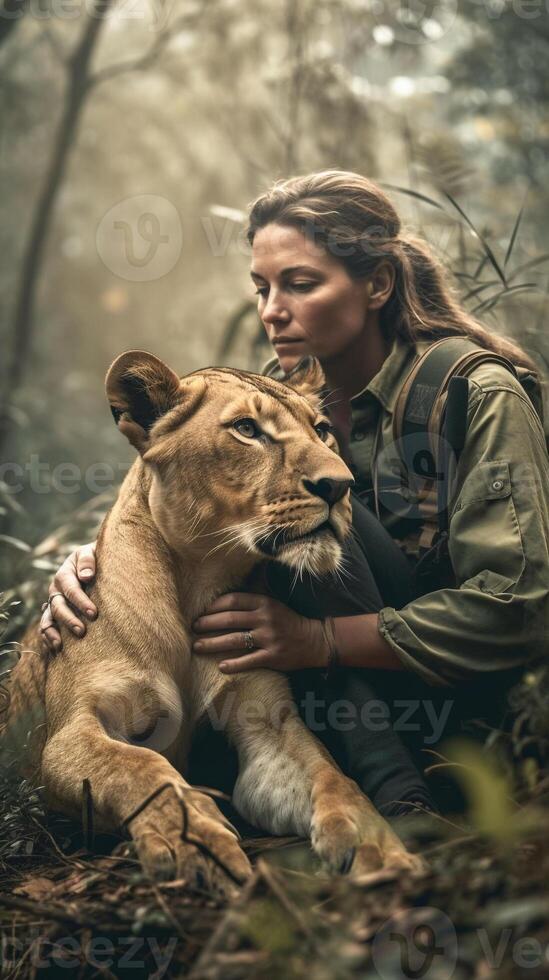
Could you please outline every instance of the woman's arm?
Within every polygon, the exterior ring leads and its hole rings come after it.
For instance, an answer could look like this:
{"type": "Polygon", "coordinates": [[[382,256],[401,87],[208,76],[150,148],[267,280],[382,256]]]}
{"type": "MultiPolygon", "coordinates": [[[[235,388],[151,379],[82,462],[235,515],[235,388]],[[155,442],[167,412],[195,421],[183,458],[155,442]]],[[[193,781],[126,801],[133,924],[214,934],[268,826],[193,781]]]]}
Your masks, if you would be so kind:
{"type": "Polygon", "coordinates": [[[81,637],[86,633],[85,618],[92,621],[97,615],[97,609],[81,586],[88,585],[93,581],[96,570],[95,553],[96,541],[80,547],[69,555],[58,570],[49,586],[49,601],[43,612],[40,623],[40,629],[43,639],[43,648],[45,653],[56,653],[62,649],[62,640],[57,624],[66,626],[77,636],[81,637]]]}
{"type": "Polygon", "coordinates": [[[382,635],[379,630],[379,613],[368,614],[333,618],[338,664],[343,667],[358,667],[388,670],[405,670],[404,664],[401,659],[382,635]]]}

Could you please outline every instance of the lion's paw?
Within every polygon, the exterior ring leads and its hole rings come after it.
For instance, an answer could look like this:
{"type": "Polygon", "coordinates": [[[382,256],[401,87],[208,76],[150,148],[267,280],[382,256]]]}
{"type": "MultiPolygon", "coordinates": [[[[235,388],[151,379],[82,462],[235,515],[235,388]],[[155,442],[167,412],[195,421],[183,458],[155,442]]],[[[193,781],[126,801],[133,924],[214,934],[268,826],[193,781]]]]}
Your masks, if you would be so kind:
{"type": "Polygon", "coordinates": [[[417,855],[410,853],[381,815],[364,799],[365,805],[355,799],[354,803],[327,813],[314,815],[311,828],[311,843],[326,870],[332,873],[347,874],[354,878],[387,869],[419,873],[425,870],[424,861],[417,855]]]}
{"type": "Polygon", "coordinates": [[[180,799],[173,793],[156,799],[132,821],[130,828],[143,869],[156,880],[179,879],[191,886],[209,889],[229,898],[251,873],[251,866],[238,841],[211,800],[205,804],[201,801],[191,802],[190,797],[180,799]]]}

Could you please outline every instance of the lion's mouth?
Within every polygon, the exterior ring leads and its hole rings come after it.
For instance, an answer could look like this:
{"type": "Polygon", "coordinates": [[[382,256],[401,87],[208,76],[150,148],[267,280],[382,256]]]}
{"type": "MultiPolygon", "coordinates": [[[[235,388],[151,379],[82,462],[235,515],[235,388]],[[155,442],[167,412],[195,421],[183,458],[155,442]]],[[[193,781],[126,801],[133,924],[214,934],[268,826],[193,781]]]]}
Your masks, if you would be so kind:
{"type": "Polygon", "coordinates": [[[327,532],[335,536],[335,532],[331,523],[327,519],[319,525],[307,532],[301,535],[291,535],[283,530],[275,530],[264,536],[256,543],[261,552],[270,557],[274,557],[285,547],[317,538],[322,534],[327,532]]]}

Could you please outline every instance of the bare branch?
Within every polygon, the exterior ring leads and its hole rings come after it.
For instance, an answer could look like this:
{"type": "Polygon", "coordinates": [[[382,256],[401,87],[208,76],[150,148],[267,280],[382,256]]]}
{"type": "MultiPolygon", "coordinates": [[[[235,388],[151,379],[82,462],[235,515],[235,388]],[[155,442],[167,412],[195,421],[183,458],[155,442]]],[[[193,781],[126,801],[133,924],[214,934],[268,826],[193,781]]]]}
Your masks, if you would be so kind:
{"type": "Polygon", "coordinates": [[[164,30],[158,34],[148,51],[138,58],[114,64],[98,71],[89,77],[87,83],[88,87],[94,87],[102,82],[107,81],[129,72],[145,70],[155,63],[167,44],[179,33],[186,28],[195,25],[195,18],[191,15],[186,14],[178,18],[164,30]]]}
{"type": "Polygon", "coordinates": [[[47,24],[43,24],[41,30],[40,39],[46,41],[56,56],[63,65],[67,66],[69,62],[69,53],[61,41],[54,28],[47,24]]]}

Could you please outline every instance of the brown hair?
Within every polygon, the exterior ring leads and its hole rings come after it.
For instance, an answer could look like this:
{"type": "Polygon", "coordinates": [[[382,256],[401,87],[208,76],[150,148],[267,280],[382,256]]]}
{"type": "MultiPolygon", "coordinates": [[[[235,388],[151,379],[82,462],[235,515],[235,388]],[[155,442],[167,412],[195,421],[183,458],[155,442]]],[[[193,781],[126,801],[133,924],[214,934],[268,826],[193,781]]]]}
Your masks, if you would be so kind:
{"type": "Polygon", "coordinates": [[[424,240],[410,234],[401,234],[401,221],[389,198],[377,184],[359,174],[336,170],[326,170],[277,182],[251,204],[247,237],[251,245],[257,231],[272,222],[296,227],[342,262],[351,278],[367,278],[381,260],[389,260],[395,271],[395,285],[390,298],[380,312],[380,326],[387,338],[398,336],[408,341],[438,339],[444,336],[465,335],[484,348],[504,355],[514,363],[528,368],[537,374],[536,365],[518,345],[486,329],[461,307],[452,287],[448,283],[448,273],[424,240]]]}

